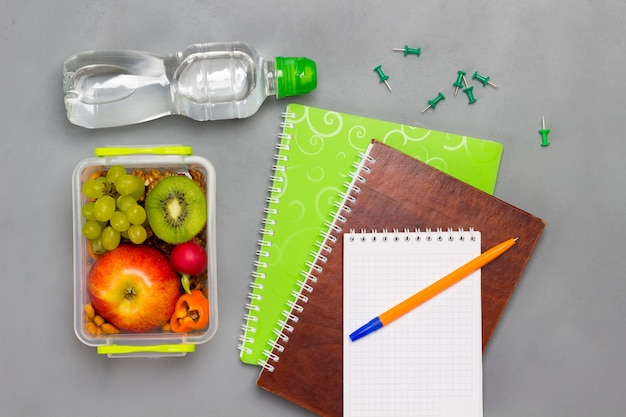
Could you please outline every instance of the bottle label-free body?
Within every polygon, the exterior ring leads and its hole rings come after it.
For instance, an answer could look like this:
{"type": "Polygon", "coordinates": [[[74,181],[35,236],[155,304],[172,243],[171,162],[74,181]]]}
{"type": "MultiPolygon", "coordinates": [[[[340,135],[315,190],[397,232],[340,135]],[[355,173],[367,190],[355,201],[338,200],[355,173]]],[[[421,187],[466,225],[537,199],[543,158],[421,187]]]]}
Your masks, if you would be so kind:
{"type": "Polygon", "coordinates": [[[142,52],[128,51],[94,51],[81,53],[67,60],[64,69],[65,104],[68,118],[74,124],[91,128],[117,126],[142,122],[171,114],[169,84],[163,60],[159,57],[142,52]]]}
{"type": "Polygon", "coordinates": [[[269,95],[283,96],[309,92],[316,86],[315,67],[313,62],[304,58],[278,58],[275,62],[261,58],[252,47],[242,42],[194,44],[177,53],[161,56],[139,51],[113,50],[88,51],[77,54],[67,59],[64,66],[64,82],[65,102],[68,118],[74,124],[91,128],[118,126],[138,123],[173,114],[183,115],[198,121],[242,118],[253,115],[269,95]],[[291,85],[296,85],[306,72],[307,87],[301,91],[294,90],[291,85]],[[305,59],[309,64],[304,71],[294,64],[305,59]],[[276,61],[281,63],[280,68],[276,68],[276,61]]]}
{"type": "Polygon", "coordinates": [[[252,91],[256,83],[256,74],[254,70],[254,63],[250,56],[240,51],[229,52],[217,51],[218,52],[195,53],[186,58],[177,69],[174,75],[177,94],[194,103],[200,104],[213,103],[221,103],[244,100],[252,91]]]}
{"type": "Polygon", "coordinates": [[[206,50],[190,47],[181,53],[178,65],[173,75],[172,85],[175,114],[182,114],[197,120],[213,120],[242,118],[250,116],[256,112],[267,96],[263,83],[264,79],[261,60],[253,50],[245,50],[241,48],[229,50],[220,49],[206,50]]]}

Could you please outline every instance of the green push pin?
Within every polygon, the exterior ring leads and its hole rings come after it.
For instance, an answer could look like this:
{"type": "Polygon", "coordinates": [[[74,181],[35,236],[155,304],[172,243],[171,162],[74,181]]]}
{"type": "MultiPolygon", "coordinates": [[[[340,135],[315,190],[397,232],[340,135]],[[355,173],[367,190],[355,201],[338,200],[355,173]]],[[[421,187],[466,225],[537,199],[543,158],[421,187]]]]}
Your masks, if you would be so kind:
{"type": "Polygon", "coordinates": [[[454,95],[457,96],[459,88],[464,88],[463,83],[466,73],[466,72],[460,70],[456,72],[458,73],[458,75],[457,79],[453,84],[456,88],[455,87],[455,91],[454,95]]]}
{"type": "Polygon", "coordinates": [[[404,48],[393,48],[393,51],[402,52],[404,53],[404,56],[411,54],[417,55],[419,57],[421,54],[421,48],[411,48],[407,45],[406,44],[404,48]]]}
{"type": "Polygon", "coordinates": [[[381,66],[380,65],[376,67],[375,66],[374,71],[378,74],[381,83],[384,82],[389,90],[389,91],[393,91],[392,90],[388,82],[387,81],[389,78],[389,76],[385,75],[382,70],[381,66]]]}
{"type": "Polygon", "coordinates": [[[439,92],[437,97],[431,100],[429,100],[427,101],[429,105],[420,112],[423,113],[430,108],[435,109],[438,102],[445,99],[445,96],[440,92],[439,92]]]}
{"type": "Polygon", "coordinates": [[[474,79],[476,79],[484,85],[482,86],[486,86],[488,84],[495,88],[498,88],[497,85],[496,85],[489,81],[490,79],[490,77],[483,76],[481,75],[477,72],[475,72],[472,77],[474,79]]]}
{"type": "Polygon", "coordinates": [[[545,129],[545,119],[542,115],[542,129],[538,131],[541,134],[542,140],[541,146],[549,146],[548,133],[549,135],[550,129],[545,129]]]}
{"type": "Polygon", "coordinates": [[[469,103],[467,104],[472,104],[476,102],[476,100],[473,94],[473,86],[469,87],[467,87],[462,90],[466,93],[467,97],[468,95],[469,103]]]}

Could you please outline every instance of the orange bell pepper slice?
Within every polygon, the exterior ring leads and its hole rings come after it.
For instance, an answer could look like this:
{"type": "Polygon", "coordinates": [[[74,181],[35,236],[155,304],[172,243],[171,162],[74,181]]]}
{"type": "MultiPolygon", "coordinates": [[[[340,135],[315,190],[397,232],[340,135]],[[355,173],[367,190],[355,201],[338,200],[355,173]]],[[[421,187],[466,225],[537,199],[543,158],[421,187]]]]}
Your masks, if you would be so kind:
{"type": "Polygon", "coordinates": [[[170,327],[173,332],[184,333],[197,329],[202,329],[207,325],[210,313],[209,308],[209,300],[198,290],[193,290],[189,293],[185,293],[177,300],[174,312],[170,320],[170,327]]]}

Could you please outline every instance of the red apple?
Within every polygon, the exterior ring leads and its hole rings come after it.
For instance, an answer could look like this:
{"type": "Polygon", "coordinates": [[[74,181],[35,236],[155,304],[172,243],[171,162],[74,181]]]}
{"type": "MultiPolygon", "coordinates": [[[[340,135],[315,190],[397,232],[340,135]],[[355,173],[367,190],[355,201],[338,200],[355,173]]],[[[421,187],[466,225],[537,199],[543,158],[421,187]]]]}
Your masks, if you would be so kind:
{"type": "Polygon", "coordinates": [[[118,328],[130,332],[147,332],[155,329],[168,322],[174,310],[176,302],[180,294],[180,280],[176,272],[172,269],[166,256],[158,250],[144,245],[124,244],[100,256],[93,265],[88,278],[88,292],[95,310],[104,318],[118,328]]]}

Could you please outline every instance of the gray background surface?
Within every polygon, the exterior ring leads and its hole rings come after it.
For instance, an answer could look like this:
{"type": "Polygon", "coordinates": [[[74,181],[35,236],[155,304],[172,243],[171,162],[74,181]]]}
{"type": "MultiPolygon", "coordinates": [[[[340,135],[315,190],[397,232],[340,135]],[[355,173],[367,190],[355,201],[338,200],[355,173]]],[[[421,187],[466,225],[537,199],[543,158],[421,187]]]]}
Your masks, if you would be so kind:
{"type": "Polygon", "coordinates": [[[299,103],[503,142],[504,152],[495,195],[546,220],[547,228],[484,355],[484,416],[618,416],[626,409],[625,381],[626,311],[625,130],[626,3],[621,1],[549,0],[505,1],[264,1],[0,1],[0,50],[3,56],[0,83],[0,235],[0,416],[304,416],[310,413],[255,386],[259,369],[239,362],[237,347],[281,113],[288,101],[269,97],[258,113],[247,120],[198,123],[183,117],[168,117],[140,125],[91,131],[68,123],[63,103],[62,68],[64,59],[81,50],[111,48],[145,50],[163,55],[193,43],[237,40],[251,43],[265,56],[307,56],[318,62],[319,86],[314,93],[291,100],[299,103]],[[72,250],[71,176],[74,166],[98,146],[185,143],[214,163],[217,173],[219,328],[216,337],[185,358],[116,360],[102,357],[75,337],[72,324],[72,250]],[[486,73],[499,88],[475,88],[477,103],[468,107],[465,97],[450,94],[457,69],[486,73]],[[422,57],[405,57],[390,50],[407,44],[422,47],[422,57]],[[450,96],[433,111],[419,112],[440,90],[450,96]],[[392,94],[380,83],[372,69],[379,64],[391,78],[392,94]],[[538,131],[543,115],[550,130],[551,146],[543,148],[538,131]]]}

